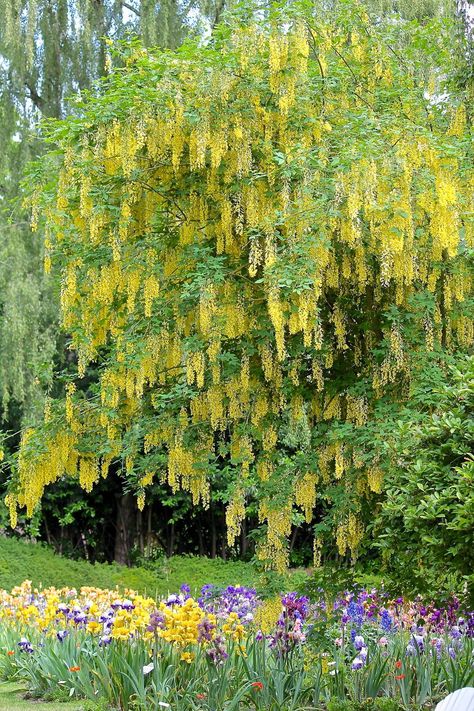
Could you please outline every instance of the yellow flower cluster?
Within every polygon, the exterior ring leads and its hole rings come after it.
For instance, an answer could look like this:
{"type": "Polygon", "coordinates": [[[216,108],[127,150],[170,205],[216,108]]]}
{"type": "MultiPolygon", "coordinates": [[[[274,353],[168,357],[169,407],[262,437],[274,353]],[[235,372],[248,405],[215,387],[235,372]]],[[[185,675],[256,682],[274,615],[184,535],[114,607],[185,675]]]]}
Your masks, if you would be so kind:
{"type": "Polygon", "coordinates": [[[245,628],[240,622],[239,615],[235,612],[231,612],[227,618],[226,622],[223,624],[222,629],[224,633],[235,641],[241,642],[244,636],[245,632],[245,628]]]}
{"type": "Polygon", "coordinates": [[[269,634],[271,630],[273,630],[282,612],[283,608],[280,596],[268,599],[261,605],[257,608],[254,619],[256,627],[261,630],[265,634],[269,634]]]}
{"type": "Polygon", "coordinates": [[[33,628],[54,636],[58,630],[74,630],[81,624],[87,632],[95,636],[107,634],[109,629],[104,629],[103,616],[111,620],[110,636],[115,639],[129,639],[136,634],[148,638],[153,637],[147,631],[151,612],[155,611],[156,603],[152,598],[146,598],[131,590],[125,591],[126,598],[119,598],[118,591],[87,587],[83,587],[78,591],[74,589],[57,589],[52,587],[43,589],[32,588],[31,581],[24,581],[21,586],[16,587],[9,593],[4,590],[0,590],[0,619],[17,626],[26,632],[33,628]]]}
{"type": "Polygon", "coordinates": [[[29,636],[35,631],[50,636],[74,634],[79,632],[99,638],[101,643],[108,644],[112,641],[129,642],[139,638],[151,646],[157,637],[181,651],[181,660],[190,663],[196,653],[191,649],[200,644],[211,645],[217,634],[242,644],[246,631],[237,613],[233,611],[218,619],[214,613],[203,610],[193,598],[162,601],[158,606],[154,599],[142,596],[131,590],[125,590],[126,597],[119,597],[118,591],[84,587],[80,589],[33,588],[29,580],[9,592],[0,589],[0,623],[16,629],[19,635],[29,636]]]}
{"type": "MultiPolygon", "coordinates": [[[[163,615],[165,623],[164,629],[158,631],[158,635],[165,640],[169,642],[183,647],[189,645],[197,644],[199,635],[199,625],[206,616],[205,612],[201,609],[196,601],[189,597],[182,605],[176,605],[168,606],[164,603],[161,603],[160,610],[163,615]]],[[[210,622],[215,625],[217,620],[214,615],[208,615],[210,622]]]]}
{"type": "MultiPolygon", "coordinates": [[[[256,467],[260,518],[269,531],[259,555],[283,567],[287,560],[285,545],[295,504],[310,522],[321,483],[337,482],[361,496],[380,491],[382,474],[373,467],[355,466],[352,452],[342,442],[318,444],[291,482],[279,481],[280,422],[288,415],[293,429],[312,431],[320,423],[338,419],[363,427],[371,413],[368,398],[334,385],[334,366],[371,384],[375,399],[410,377],[410,356],[400,324],[385,325],[381,316],[393,307],[411,312],[412,296],[421,289],[432,295],[433,309],[419,325],[429,347],[474,343],[473,316],[466,307],[474,285],[459,245],[474,245],[474,178],[462,150],[467,125],[461,108],[423,131],[426,120],[424,87],[407,74],[363,14],[358,13],[360,28],[351,32],[335,19],[287,18],[269,28],[238,25],[218,50],[217,62],[167,56],[168,71],[151,55],[141,61],[141,82],[154,82],[150,101],[135,93],[133,74],[127,78],[127,99],[112,121],[86,123],[79,141],[76,129],[58,139],[64,157],[55,194],[39,185],[33,194],[47,220],[52,253],[63,255],[62,315],[79,357],[79,376],[105,345],[109,356],[100,372],[100,398],[80,399],[69,386],[62,412],[49,422],[47,432],[24,433],[18,464],[18,480],[7,501],[14,522],[17,503],[32,513],[46,486],[65,474],[77,477],[88,491],[142,424],[143,440],[125,454],[130,474],[142,449],[151,457],[158,447],[168,455],[166,478],[172,488],[190,490],[194,502],[210,503],[208,473],[225,448],[237,476],[227,515],[230,544],[236,539],[243,519],[250,471],[256,467]],[[178,408],[163,410],[166,398],[174,402],[176,392],[188,394],[178,408]],[[268,492],[277,491],[287,499],[276,508],[268,492]],[[387,353],[381,362],[372,355],[383,343],[387,353]],[[90,440],[97,443],[97,456],[91,456],[90,440]],[[357,325],[358,312],[368,315],[357,325]],[[156,66],[163,78],[156,84],[156,66]]],[[[356,550],[363,531],[353,512],[337,526],[338,551],[356,550]]],[[[192,636],[197,612],[190,606],[188,633],[176,623],[173,633],[192,636]]],[[[139,504],[142,509],[153,471],[139,482],[139,504]]]]}

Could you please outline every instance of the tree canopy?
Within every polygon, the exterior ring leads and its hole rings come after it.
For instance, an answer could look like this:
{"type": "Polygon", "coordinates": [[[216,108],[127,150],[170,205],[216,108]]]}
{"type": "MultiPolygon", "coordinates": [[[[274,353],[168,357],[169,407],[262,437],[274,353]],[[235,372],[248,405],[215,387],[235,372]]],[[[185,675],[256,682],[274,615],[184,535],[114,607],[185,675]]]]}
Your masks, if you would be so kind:
{"type": "Polygon", "coordinates": [[[18,504],[32,514],[47,485],[67,474],[88,490],[111,469],[124,468],[143,506],[146,488],[156,477],[191,492],[194,501],[207,503],[215,474],[225,469],[232,474],[227,515],[229,543],[237,536],[249,499],[257,502],[258,516],[266,531],[258,556],[283,568],[295,505],[315,527],[315,559],[327,530],[333,530],[340,555],[356,553],[363,534],[364,511],[381,490],[380,450],[362,436],[384,404],[408,397],[411,379],[422,361],[473,343],[471,250],[474,232],[471,108],[460,97],[447,102],[443,82],[454,50],[443,24],[396,23],[369,15],[361,5],[347,1],[317,16],[304,1],[273,12],[265,22],[238,16],[222,25],[209,45],[187,43],[177,52],[148,51],[132,44],[122,46],[122,64],[83,105],[81,115],[52,125],[51,136],[57,147],[33,169],[33,224],[42,223],[46,236],[46,266],[62,274],[62,324],[78,357],[77,379],[69,383],[64,401],[48,400],[43,426],[25,431],[7,499],[14,523],[18,504]]]}

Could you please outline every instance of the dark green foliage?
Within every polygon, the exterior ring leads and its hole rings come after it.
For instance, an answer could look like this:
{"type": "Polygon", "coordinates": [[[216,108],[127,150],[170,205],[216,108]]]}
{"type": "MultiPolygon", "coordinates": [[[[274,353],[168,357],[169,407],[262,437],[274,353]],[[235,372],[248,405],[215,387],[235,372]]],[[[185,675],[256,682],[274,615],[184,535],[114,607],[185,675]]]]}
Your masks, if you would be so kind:
{"type": "Polygon", "coordinates": [[[431,395],[436,397],[436,406],[431,414],[416,413],[400,422],[391,444],[393,468],[388,475],[387,492],[375,530],[379,537],[379,545],[392,578],[409,593],[429,591],[433,594],[454,589],[461,591],[466,584],[468,594],[472,601],[474,594],[474,357],[458,359],[457,366],[451,368],[442,385],[431,389],[431,395]]]}
{"type": "Polygon", "coordinates": [[[341,562],[339,566],[333,563],[328,563],[319,568],[314,569],[311,573],[301,580],[298,586],[299,591],[304,594],[315,600],[320,598],[322,593],[327,598],[331,600],[343,592],[354,588],[354,586],[360,586],[369,589],[373,587],[381,588],[384,582],[383,577],[379,575],[375,575],[365,572],[362,566],[350,567],[341,562]]]}

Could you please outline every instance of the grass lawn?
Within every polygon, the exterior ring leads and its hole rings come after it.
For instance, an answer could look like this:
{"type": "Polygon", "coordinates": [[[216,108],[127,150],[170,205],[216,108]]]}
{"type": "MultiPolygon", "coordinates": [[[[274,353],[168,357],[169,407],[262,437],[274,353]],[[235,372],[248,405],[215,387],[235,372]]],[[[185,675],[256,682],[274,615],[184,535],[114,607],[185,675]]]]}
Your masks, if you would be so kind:
{"type": "Polygon", "coordinates": [[[0,711],[82,711],[84,707],[83,703],[78,701],[62,703],[57,702],[47,703],[39,702],[31,699],[26,700],[21,697],[25,689],[21,684],[6,682],[0,684],[0,711]]]}

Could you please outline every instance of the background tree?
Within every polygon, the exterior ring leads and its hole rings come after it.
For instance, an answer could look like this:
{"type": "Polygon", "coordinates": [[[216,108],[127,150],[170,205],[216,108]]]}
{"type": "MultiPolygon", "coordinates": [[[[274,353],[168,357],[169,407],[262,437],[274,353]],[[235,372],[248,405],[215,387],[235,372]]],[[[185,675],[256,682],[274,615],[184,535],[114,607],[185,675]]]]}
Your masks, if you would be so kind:
{"type": "Polygon", "coordinates": [[[0,29],[0,138],[3,150],[0,159],[0,196],[2,208],[0,215],[0,308],[3,316],[0,322],[0,395],[4,417],[13,429],[18,429],[23,412],[30,420],[37,416],[43,393],[50,383],[54,354],[58,347],[57,296],[51,279],[43,277],[42,240],[32,236],[21,203],[20,181],[26,164],[43,152],[43,144],[37,133],[38,122],[44,118],[58,118],[75,111],[68,99],[86,90],[106,71],[106,37],[120,39],[128,33],[138,34],[144,43],[172,47],[179,45],[188,33],[198,31],[201,22],[206,26],[218,20],[223,8],[222,3],[192,1],[187,3],[177,1],[122,3],[115,0],[20,0],[16,2],[1,0],[0,7],[2,22],[0,29]]]}

